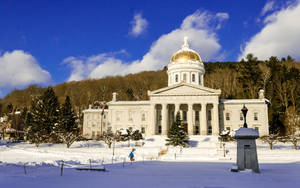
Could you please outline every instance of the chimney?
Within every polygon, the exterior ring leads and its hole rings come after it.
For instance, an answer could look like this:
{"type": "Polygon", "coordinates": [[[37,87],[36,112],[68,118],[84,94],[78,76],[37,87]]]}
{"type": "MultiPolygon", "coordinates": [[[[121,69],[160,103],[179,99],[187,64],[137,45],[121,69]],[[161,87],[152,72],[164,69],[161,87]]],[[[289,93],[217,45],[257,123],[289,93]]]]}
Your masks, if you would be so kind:
{"type": "Polygon", "coordinates": [[[264,90],[262,89],[260,89],[258,93],[259,99],[264,99],[265,98],[264,94],[264,90]]]}
{"type": "Polygon", "coordinates": [[[113,96],[112,100],[113,102],[117,102],[118,100],[118,93],[114,92],[113,91],[113,96]]]}

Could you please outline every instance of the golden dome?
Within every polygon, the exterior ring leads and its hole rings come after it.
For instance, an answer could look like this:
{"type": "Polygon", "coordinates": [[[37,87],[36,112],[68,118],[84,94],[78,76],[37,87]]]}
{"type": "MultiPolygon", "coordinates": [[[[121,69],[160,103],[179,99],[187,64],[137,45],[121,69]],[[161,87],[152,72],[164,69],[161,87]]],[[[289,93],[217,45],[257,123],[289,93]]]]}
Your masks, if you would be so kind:
{"type": "Polygon", "coordinates": [[[188,50],[190,51],[181,51],[174,54],[171,59],[170,62],[185,62],[189,60],[200,61],[200,56],[195,52],[188,50]]]}
{"type": "Polygon", "coordinates": [[[198,53],[193,50],[190,49],[187,41],[187,37],[184,37],[184,43],[181,50],[177,51],[172,57],[170,61],[170,63],[173,62],[186,62],[190,60],[195,61],[200,61],[201,63],[201,59],[198,53]]]}

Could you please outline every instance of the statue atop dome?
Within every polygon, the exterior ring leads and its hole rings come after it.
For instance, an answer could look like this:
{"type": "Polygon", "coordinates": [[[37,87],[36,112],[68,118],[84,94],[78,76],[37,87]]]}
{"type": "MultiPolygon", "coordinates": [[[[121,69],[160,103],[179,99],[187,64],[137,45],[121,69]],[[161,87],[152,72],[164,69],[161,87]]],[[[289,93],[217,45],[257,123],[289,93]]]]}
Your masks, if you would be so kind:
{"type": "Polygon", "coordinates": [[[184,43],[182,47],[184,49],[185,48],[189,48],[188,39],[188,37],[186,35],[184,38],[184,43]]]}

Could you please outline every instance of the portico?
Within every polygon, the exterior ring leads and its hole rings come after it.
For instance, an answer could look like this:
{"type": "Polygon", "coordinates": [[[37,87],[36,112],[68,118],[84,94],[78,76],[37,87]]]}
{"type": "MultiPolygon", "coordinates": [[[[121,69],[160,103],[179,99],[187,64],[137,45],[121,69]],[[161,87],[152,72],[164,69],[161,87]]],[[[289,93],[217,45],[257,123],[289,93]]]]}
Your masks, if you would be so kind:
{"type": "Polygon", "coordinates": [[[196,86],[191,84],[183,83],[179,83],[181,84],[174,85],[154,91],[148,92],[150,99],[151,106],[150,110],[154,116],[154,120],[150,126],[155,128],[153,131],[154,134],[162,135],[166,135],[170,127],[174,121],[177,113],[179,111],[182,122],[185,127],[186,132],[190,135],[219,135],[219,117],[218,119],[219,110],[218,112],[220,90],[215,90],[210,88],[206,88],[202,86],[196,86]]]}

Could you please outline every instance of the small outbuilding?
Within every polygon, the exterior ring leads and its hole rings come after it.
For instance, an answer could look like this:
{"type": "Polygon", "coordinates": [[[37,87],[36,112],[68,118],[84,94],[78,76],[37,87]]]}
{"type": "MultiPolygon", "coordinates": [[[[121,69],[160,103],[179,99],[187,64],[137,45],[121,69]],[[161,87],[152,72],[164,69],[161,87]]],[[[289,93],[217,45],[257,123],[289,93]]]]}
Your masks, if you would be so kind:
{"type": "Polygon", "coordinates": [[[259,167],[257,154],[256,141],[255,141],[259,136],[259,134],[255,129],[242,127],[236,131],[234,138],[237,140],[237,170],[239,171],[247,169],[252,169],[253,172],[258,173],[259,173],[259,167]]]}

